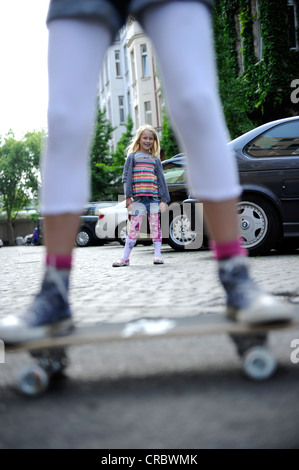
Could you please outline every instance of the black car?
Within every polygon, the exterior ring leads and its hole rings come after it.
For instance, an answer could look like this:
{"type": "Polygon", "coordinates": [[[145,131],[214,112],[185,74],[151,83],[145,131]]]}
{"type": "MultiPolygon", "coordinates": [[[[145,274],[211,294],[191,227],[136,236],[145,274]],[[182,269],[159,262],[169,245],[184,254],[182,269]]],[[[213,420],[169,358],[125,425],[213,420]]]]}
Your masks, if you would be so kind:
{"type": "MultiPolygon", "coordinates": [[[[85,247],[91,245],[100,243],[98,239],[95,234],[95,226],[99,216],[91,215],[82,215],[80,218],[80,227],[75,240],[75,245],[79,247],[85,247]]],[[[43,244],[43,224],[44,218],[42,217],[38,219],[37,230],[38,228],[38,243],[39,245],[43,244]]]]}
{"type": "Polygon", "coordinates": [[[84,212],[80,218],[80,228],[77,234],[75,242],[76,246],[81,247],[86,247],[90,245],[99,245],[103,243],[96,235],[95,231],[95,227],[98,220],[99,211],[103,208],[111,206],[116,204],[116,202],[111,202],[90,202],[86,207],[84,212]]]}
{"type": "Polygon", "coordinates": [[[98,239],[95,234],[95,226],[97,222],[98,218],[98,216],[86,215],[84,215],[80,217],[80,219],[81,225],[76,237],[75,244],[79,247],[85,247],[90,245],[97,244],[99,240],[98,239]]]}
{"type": "MultiPolygon", "coordinates": [[[[299,248],[299,116],[268,123],[254,129],[232,141],[228,144],[236,156],[241,184],[243,189],[238,209],[240,224],[240,232],[244,245],[252,256],[263,254],[274,248],[285,245],[299,248]]],[[[178,250],[193,248],[197,235],[192,215],[196,211],[184,210],[182,214],[176,217],[169,232],[169,245],[178,250]]],[[[184,200],[186,193],[183,171],[185,157],[181,154],[163,162],[163,168],[170,193],[177,200],[184,200]]],[[[185,209],[190,202],[194,206],[196,200],[188,198],[183,205],[185,209]]],[[[204,231],[204,244],[207,237],[204,231]]]]}
{"type": "MultiPolygon", "coordinates": [[[[115,202],[111,202],[91,202],[86,205],[84,212],[80,217],[80,227],[75,240],[75,245],[79,247],[86,247],[90,245],[98,245],[102,244],[102,240],[97,237],[95,233],[95,226],[98,220],[98,215],[101,208],[117,204],[115,202]]],[[[39,244],[43,244],[43,218],[38,219],[38,238],[39,244]]]]}

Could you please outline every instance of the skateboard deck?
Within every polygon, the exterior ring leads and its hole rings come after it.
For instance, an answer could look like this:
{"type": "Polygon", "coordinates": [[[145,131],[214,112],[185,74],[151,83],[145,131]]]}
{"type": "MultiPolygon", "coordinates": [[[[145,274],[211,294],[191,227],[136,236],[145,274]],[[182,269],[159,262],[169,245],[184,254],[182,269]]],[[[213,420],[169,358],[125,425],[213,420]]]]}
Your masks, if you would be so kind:
{"type": "Polygon", "coordinates": [[[299,315],[290,323],[276,323],[251,326],[231,321],[219,314],[203,314],[189,317],[149,318],[143,318],[121,323],[104,323],[82,326],[77,326],[66,335],[33,340],[13,345],[6,345],[5,349],[6,353],[21,351],[28,351],[39,363],[26,368],[20,375],[19,387],[22,392],[29,395],[37,395],[44,392],[48,388],[51,377],[61,373],[67,366],[66,348],[86,344],[119,341],[129,341],[141,339],[197,336],[226,334],[231,338],[243,363],[243,370],[248,377],[255,380],[265,380],[272,376],[276,368],[276,363],[275,359],[266,346],[268,332],[291,328],[299,328],[299,315]]]}

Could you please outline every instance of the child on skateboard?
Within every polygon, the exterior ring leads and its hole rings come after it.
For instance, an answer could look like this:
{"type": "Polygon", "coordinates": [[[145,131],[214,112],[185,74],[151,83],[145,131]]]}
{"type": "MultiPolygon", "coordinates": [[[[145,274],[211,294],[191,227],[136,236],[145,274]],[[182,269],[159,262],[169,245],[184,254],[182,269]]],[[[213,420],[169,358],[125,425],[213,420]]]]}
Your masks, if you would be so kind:
{"type": "Polygon", "coordinates": [[[220,280],[226,292],[227,298],[228,314],[232,319],[249,323],[270,322],[274,320],[289,321],[293,315],[291,306],[261,291],[249,276],[245,261],[245,252],[239,239],[236,206],[241,191],[235,160],[228,150],[225,123],[217,90],[217,78],[214,60],[210,18],[211,0],[88,0],[51,0],[48,13],[49,43],[48,63],[49,77],[48,140],[43,166],[43,178],[41,198],[41,210],[45,218],[46,268],[40,291],[24,315],[5,318],[0,321],[0,338],[7,342],[16,342],[36,337],[63,333],[72,327],[72,316],[68,299],[69,278],[72,262],[72,251],[79,224],[79,217],[88,198],[88,157],[92,126],[95,118],[95,107],[98,76],[105,54],[119,28],[124,24],[128,15],[133,15],[140,23],[153,42],[158,58],[169,111],[175,125],[178,137],[187,156],[190,194],[204,203],[204,212],[214,255],[218,262],[220,280]]]}
{"type": "Polygon", "coordinates": [[[126,241],[122,258],[115,261],[112,266],[115,267],[129,266],[129,257],[132,250],[136,243],[143,218],[147,213],[154,247],[154,264],[163,264],[164,260],[161,255],[161,251],[162,237],[160,223],[160,212],[165,210],[170,199],[161,164],[160,157],[160,146],[157,134],[153,127],[148,125],[144,125],[137,130],[136,134],[127,150],[128,156],[125,163],[123,174],[124,191],[126,198],[126,207],[131,212],[130,222],[130,226],[126,241]]]}

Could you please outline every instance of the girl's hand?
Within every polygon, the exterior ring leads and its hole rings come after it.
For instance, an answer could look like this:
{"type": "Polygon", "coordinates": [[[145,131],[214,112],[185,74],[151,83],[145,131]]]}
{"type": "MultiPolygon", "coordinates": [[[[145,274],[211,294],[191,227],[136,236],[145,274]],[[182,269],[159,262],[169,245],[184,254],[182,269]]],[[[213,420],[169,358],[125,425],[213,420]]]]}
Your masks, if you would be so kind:
{"type": "Polygon", "coordinates": [[[127,197],[126,200],[126,207],[128,210],[129,212],[132,208],[132,199],[131,197],[127,197]]]}
{"type": "Polygon", "coordinates": [[[168,204],[163,201],[161,201],[159,208],[161,212],[164,212],[167,208],[168,206],[166,205],[168,204]]]}

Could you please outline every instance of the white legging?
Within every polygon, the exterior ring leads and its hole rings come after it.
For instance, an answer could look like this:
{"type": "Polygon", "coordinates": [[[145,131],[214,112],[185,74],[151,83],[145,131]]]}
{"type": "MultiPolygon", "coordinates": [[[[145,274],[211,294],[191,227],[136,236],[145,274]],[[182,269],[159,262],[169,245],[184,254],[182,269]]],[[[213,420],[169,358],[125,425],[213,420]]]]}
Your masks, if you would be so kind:
{"type": "MultiPolygon", "coordinates": [[[[217,92],[217,79],[215,69],[209,10],[204,5],[196,2],[175,2],[158,5],[146,12],[141,22],[144,29],[153,42],[159,61],[168,107],[176,127],[182,145],[188,157],[187,162],[191,194],[203,200],[219,201],[237,197],[240,193],[240,189],[235,161],[226,146],[227,132],[217,92]]],[[[88,153],[95,115],[96,91],[99,72],[107,49],[111,43],[112,35],[107,26],[100,22],[61,19],[49,22],[49,81],[48,140],[42,167],[43,179],[41,198],[41,209],[44,215],[49,215],[81,211],[88,199],[89,191],[88,153]]]]}

